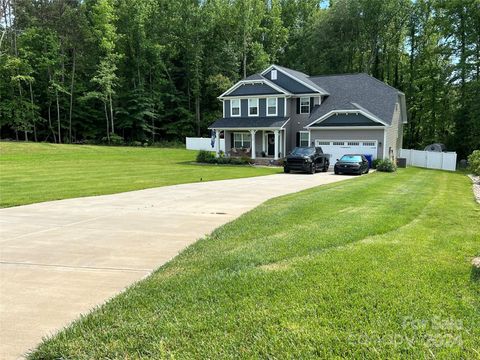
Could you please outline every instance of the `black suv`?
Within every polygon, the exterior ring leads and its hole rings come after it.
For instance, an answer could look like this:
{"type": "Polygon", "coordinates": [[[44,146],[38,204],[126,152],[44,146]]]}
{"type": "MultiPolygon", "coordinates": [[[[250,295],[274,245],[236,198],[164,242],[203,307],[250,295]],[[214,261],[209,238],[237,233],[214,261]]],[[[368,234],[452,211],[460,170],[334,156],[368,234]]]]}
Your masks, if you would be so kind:
{"type": "Polygon", "coordinates": [[[325,154],[324,155],[321,147],[297,147],[285,158],[284,165],[284,172],[288,173],[293,170],[300,171],[308,172],[312,174],[320,170],[326,172],[329,167],[329,155],[325,154]]]}

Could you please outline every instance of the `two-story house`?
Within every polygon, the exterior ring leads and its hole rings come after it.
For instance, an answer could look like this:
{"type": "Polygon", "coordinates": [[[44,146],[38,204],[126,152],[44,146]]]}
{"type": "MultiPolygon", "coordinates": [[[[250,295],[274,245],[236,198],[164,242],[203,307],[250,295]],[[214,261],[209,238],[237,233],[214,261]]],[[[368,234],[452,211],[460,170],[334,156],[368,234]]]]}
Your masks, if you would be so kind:
{"type": "MultiPolygon", "coordinates": [[[[396,158],[402,145],[403,124],[407,122],[405,95],[398,90],[364,73],[321,76],[309,76],[300,72],[273,64],[261,73],[254,74],[240,81],[218,97],[223,103],[223,117],[208,127],[216,132],[217,140],[223,131],[227,156],[234,156],[239,153],[246,154],[253,159],[262,158],[278,159],[284,156],[296,146],[321,146],[324,152],[330,154],[333,161],[347,153],[373,154],[373,158],[396,158]]],[[[219,153],[219,141],[216,141],[216,152],[219,153]]]]}

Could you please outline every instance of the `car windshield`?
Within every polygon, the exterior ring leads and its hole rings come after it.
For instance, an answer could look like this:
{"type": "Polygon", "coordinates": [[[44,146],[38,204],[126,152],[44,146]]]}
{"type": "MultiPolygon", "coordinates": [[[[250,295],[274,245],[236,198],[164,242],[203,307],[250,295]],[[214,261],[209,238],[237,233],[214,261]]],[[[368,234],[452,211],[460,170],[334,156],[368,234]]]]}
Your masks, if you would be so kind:
{"type": "Polygon", "coordinates": [[[291,155],[300,156],[306,156],[313,155],[315,152],[315,148],[309,147],[297,147],[292,150],[291,155]]]}
{"type": "Polygon", "coordinates": [[[340,161],[345,162],[361,162],[362,160],[361,156],[357,155],[344,155],[340,160],[340,161]]]}

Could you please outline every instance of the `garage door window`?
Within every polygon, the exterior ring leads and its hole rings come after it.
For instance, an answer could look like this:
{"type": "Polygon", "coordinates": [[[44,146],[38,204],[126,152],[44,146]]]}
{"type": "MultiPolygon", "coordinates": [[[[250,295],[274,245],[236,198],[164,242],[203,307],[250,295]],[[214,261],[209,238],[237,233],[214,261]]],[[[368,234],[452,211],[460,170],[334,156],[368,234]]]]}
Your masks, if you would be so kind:
{"type": "Polygon", "coordinates": [[[308,132],[300,132],[300,137],[299,146],[302,147],[308,147],[309,145],[309,136],[308,132]]]}
{"type": "Polygon", "coordinates": [[[340,142],[334,141],[333,144],[335,146],[342,146],[346,143],[343,142],[340,142]]]}
{"type": "Polygon", "coordinates": [[[375,142],[363,142],[363,146],[375,146],[375,142]]]}

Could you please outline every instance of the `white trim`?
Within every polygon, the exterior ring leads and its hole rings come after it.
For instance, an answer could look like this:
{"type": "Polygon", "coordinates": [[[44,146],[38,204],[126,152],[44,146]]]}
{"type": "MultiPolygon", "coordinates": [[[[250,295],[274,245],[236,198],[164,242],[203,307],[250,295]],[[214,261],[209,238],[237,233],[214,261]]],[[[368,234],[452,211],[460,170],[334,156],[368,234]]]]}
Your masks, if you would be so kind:
{"type": "Polygon", "coordinates": [[[286,116],[287,112],[287,102],[286,97],[282,98],[284,99],[284,116],[286,116]]]}
{"type": "Polygon", "coordinates": [[[222,131],[226,130],[227,131],[231,131],[242,132],[251,130],[251,129],[268,131],[281,130],[284,128],[282,127],[264,127],[266,128],[260,127],[251,127],[233,128],[222,127],[220,128],[208,128],[212,130],[217,130],[217,129],[222,131]]]}
{"type": "Polygon", "coordinates": [[[362,110],[358,109],[359,110],[333,110],[324,115],[305,126],[305,128],[310,128],[313,124],[321,122],[334,114],[361,114],[370,119],[374,121],[382,124],[386,126],[386,127],[390,127],[392,125],[389,125],[377,117],[362,110]]]}
{"type": "Polygon", "coordinates": [[[222,100],[222,110],[223,116],[221,117],[225,118],[225,105],[226,107],[225,102],[222,98],[221,102],[222,100]]]}
{"type": "MultiPolygon", "coordinates": [[[[274,83],[265,78],[264,79],[250,80],[241,80],[239,81],[223,93],[218,97],[220,99],[224,97],[239,87],[243,85],[247,85],[263,83],[269,86],[275,90],[282,93],[286,95],[292,95],[291,93],[274,83]]],[[[251,96],[253,95],[249,95],[247,96],[251,96]]]]}
{"type": "Polygon", "coordinates": [[[259,115],[260,108],[259,105],[259,98],[255,97],[254,98],[250,98],[246,101],[248,101],[247,106],[248,104],[248,117],[258,117],[259,115]],[[257,113],[255,114],[251,114],[250,111],[251,108],[255,108],[256,107],[257,111],[257,113]],[[256,102],[256,106],[254,106],[250,106],[250,102],[251,100],[255,100],[256,102]]]}
{"type": "Polygon", "coordinates": [[[277,70],[275,69],[274,68],[271,72],[271,80],[277,80],[277,70]]]}
{"type": "MultiPolygon", "coordinates": [[[[283,70],[274,65],[272,65],[269,67],[261,73],[262,76],[269,71],[273,69],[275,69],[280,72],[294,80],[308,88],[314,91],[315,93],[316,94],[321,93],[319,94],[329,95],[328,93],[321,91],[308,84],[294,76],[283,70]]],[[[309,76],[305,74],[305,76],[307,76],[308,77],[309,76]]]]}
{"type": "Polygon", "coordinates": [[[305,147],[309,147],[310,145],[310,131],[299,131],[299,147],[302,147],[302,140],[301,135],[306,133],[307,135],[308,133],[307,146],[305,147]]]}
{"type": "Polygon", "coordinates": [[[386,128],[383,126],[331,126],[327,127],[303,127],[311,131],[317,131],[336,130],[370,130],[368,129],[375,130],[382,130],[386,128]]]}
{"type": "MultiPolygon", "coordinates": [[[[366,139],[361,140],[343,139],[315,139],[315,141],[330,142],[357,142],[361,143],[366,142],[373,142],[376,144],[373,146],[377,146],[378,149],[378,140],[371,139],[369,140],[364,140],[366,139]]],[[[343,145],[346,146],[363,146],[361,145],[343,145]]],[[[340,145],[324,145],[327,146],[342,146],[340,145]]]]}
{"type": "Polygon", "coordinates": [[[278,116],[278,97],[274,97],[276,98],[267,98],[265,99],[266,105],[266,116],[278,116]],[[268,111],[269,106],[267,101],[271,99],[275,99],[275,113],[273,114],[269,114],[268,111]]]}
{"type": "Polygon", "coordinates": [[[386,134],[386,129],[384,129],[384,137],[382,147],[383,145],[382,151],[383,155],[383,159],[387,158],[386,157],[386,136],[387,132],[386,134]]]}
{"type": "Polygon", "coordinates": [[[241,117],[241,99],[237,98],[234,98],[230,99],[230,117],[241,117]],[[239,104],[238,109],[239,107],[239,113],[238,115],[234,115],[233,112],[233,102],[234,100],[238,100],[239,104]]]}
{"type": "MultiPolygon", "coordinates": [[[[310,113],[311,105],[311,98],[307,96],[300,96],[299,99],[300,102],[299,107],[299,114],[308,114],[310,113]],[[306,99],[304,98],[308,99],[308,112],[302,112],[302,104],[302,99],[306,99]]],[[[303,106],[307,106],[305,105],[303,105],[303,106]]]]}
{"type": "Polygon", "coordinates": [[[286,122],[285,120],[285,122],[280,128],[280,129],[284,129],[286,125],[287,125],[290,120],[290,118],[288,118],[286,122]]]}

